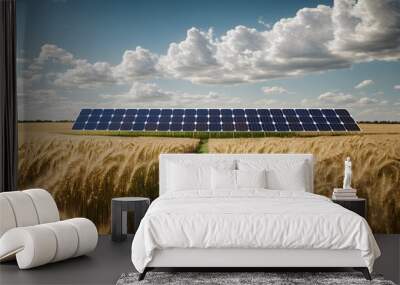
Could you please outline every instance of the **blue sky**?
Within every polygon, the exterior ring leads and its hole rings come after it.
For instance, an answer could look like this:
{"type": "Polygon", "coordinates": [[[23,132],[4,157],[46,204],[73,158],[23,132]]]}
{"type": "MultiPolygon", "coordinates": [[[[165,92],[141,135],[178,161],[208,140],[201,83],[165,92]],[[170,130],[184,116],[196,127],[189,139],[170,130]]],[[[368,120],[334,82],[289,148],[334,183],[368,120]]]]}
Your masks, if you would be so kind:
{"type": "Polygon", "coordinates": [[[400,120],[400,65],[398,60],[400,53],[400,6],[397,1],[385,0],[379,6],[372,0],[362,0],[354,6],[350,0],[324,1],[238,1],[163,1],[39,0],[21,0],[17,2],[18,54],[19,119],[72,119],[82,107],[189,107],[241,106],[266,107],[346,107],[360,120],[400,120]]]}

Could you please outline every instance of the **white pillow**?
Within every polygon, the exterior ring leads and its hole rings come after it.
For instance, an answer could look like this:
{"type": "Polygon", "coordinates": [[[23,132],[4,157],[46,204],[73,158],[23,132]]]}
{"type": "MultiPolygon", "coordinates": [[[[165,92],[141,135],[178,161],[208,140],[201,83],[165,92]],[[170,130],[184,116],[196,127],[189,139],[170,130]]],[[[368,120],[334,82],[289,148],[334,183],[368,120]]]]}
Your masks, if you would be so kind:
{"type": "Polygon", "coordinates": [[[267,186],[268,189],[278,190],[301,191],[305,191],[310,188],[309,186],[312,181],[308,181],[309,179],[308,170],[309,172],[308,166],[305,160],[295,160],[287,159],[267,160],[256,159],[252,160],[242,160],[238,161],[238,166],[239,170],[256,170],[265,169],[267,170],[266,174],[267,186]]]}
{"type": "Polygon", "coordinates": [[[221,169],[211,168],[211,186],[212,190],[227,190],[231,191],[236,189],[236,171],[231,169],[221,169]]]}
{"type": "Polygon", "coordinates": [[[181,164],[169,163],[168,168],[168,175],[167,182],[168,188],[167,186],[168,191],[182,191],[189,190],[210,189],[210,178],[209,180],[210,172],[210,167],[202,166],[189,166],[181,164]]]}
{"type": "Polygon", "coordinates": [[[215,160],[205,161],[181,159],[173,162],[168,162],[167,167],[167,191],[174,191],[197,190],[212,190],[211,179],[211,168],[220,169],[234,169],[237,161],[223,159],[219,160],[215,160]]]}
{"type": "Polygon", "coordinates": [[[263,170],[236,170],[236,175],[237,187],[238,189],[243,188],[267,188],[267,172],[264,168],[263,170]]]}

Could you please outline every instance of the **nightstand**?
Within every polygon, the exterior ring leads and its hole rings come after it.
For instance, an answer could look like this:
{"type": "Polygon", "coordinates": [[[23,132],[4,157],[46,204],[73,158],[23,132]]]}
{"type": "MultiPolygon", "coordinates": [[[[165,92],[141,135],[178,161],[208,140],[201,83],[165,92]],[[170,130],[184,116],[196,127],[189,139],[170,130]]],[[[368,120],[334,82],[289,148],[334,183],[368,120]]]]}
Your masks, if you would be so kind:
{"type": "Polygon", "coordinates": [[[366,203],[366,199],[362,198],[357,198],[353,199],[347,199],[349,200],[341,199],[343,200],[337,199],[332,199],[333,202],[340,205],[345,208],[354,212],[366,219],[367,212],[366,203]]]}
{"type": "Polygon", "coordinates": [[[112,198],[111,207],[111,225],[112,241],[122,241],[126,239],[127,235],[127,212],[132,211],[134,214],[134,228],[135,233],[150,204],[150,199],[141,197],[122,197],[118,198],[112,198]]]}

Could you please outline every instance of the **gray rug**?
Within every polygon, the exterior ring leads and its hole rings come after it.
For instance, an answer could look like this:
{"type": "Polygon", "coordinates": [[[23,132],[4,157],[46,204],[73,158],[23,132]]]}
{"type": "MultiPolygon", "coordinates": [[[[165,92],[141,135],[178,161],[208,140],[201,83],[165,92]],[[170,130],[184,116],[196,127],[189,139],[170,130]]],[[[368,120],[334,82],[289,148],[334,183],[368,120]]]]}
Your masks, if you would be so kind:
{"type": "Polygon", "coordinates": [[[177,285],[192,284],[196,284],[231,285],[235,284],[239,285],[253,284],[282,285],[313,284],[343,285],[358,284],[363,284],[396,285],[392,281],[384,280],[382,276],[373,275],[373,281],[366,280],[361,273],[357,272],[277,272],[148,272],[144,280],[138,282],[138,273],[134,273],[122,274],[116,285],[132,285],[141,284],[139,285],[154,284],[160,285],[167,284],[177,285]]]}

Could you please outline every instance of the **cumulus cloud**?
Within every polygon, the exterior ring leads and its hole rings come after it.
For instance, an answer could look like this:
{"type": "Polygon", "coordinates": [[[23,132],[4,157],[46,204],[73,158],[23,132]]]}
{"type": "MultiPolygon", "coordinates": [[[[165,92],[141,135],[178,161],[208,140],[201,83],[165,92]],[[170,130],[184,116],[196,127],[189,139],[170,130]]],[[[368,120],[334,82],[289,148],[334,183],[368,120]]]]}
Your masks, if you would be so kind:
{"type": "Polygon", "coordinates": [[[369,86],[375,83],[374,82],[373,80],[364,80],[362,81],[353,88],[359,89],[369,86]]]}
{"type": "Polygon", "coordinates": [[[347,68],[356,63],[377,60],[400,60],[400,2],[396,0],[335,0],[333,6],[318,5],[314,8],[303,8],[297,11],[294,17],[280,19],[271,28],[257,29],[240,25],[226,31],[223,35],[216,37],[211,29],[204,31],[194,27],[187,30],[185,40],[170,43],[166,54],[158,55],[139,46],[132,50],[127,50],[123,53],[121,62],[116,65],[101,62],[90,63],[85,60],[76,58],[73,54],[55,45],[45,44],[42,48],[39,55],[30,66],[31,71],[40,69],[46,61],[51,61],[72,66],[65,74],[60,75],[60,82],[64,85],[76,86],[76,82],[83,81],[82,87],[98,86],[102,82],[106,84],[114,82],[131,84],[135,80],[153,78],[158,76],[188,80],[195,83],[218,84],[232,84],[261,81],[273,78],[294,76],[335,69],[347,68]],[[77,81],[75,77],[78,73],[81,79],[77,81]]]}
{"type": "Polygon", "coordinates": [[[156,75],[157,73],[158,56],[152,53],[148,50],[139,46],[134,50],[126,50],[123,55],[121,63],[114,67],[113,70],[114,76],[123,82],[129,82],[136,79],[140,78],[144,78],[156,75]]]}
{"type": "Polygon", "coordinates": [[[282,94],[289,93],[286,89],[280,86],[274,86],[268,87],[270,86],[266,86],[262,87],[262,92],[268,95],[273,94],[282,94]]]}

